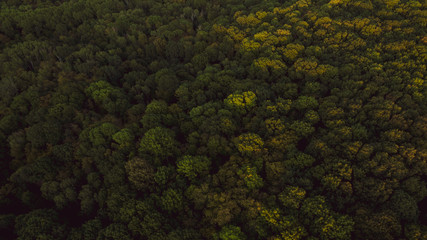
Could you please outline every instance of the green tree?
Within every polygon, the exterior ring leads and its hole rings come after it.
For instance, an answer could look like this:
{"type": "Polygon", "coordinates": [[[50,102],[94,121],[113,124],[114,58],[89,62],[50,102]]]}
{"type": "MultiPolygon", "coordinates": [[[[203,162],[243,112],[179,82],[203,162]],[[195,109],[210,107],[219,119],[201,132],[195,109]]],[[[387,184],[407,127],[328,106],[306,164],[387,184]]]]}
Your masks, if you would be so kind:
{"type": "Polygon", "coordinates": [[[120,239],[127,240],[131,240],[132,238],[128,231],[126,226],[122,224],[117,223],[113,223],[108,226],[100,231],[97,237],[97,240],[106,239],[118,240],[120,239]]]}
{"type": "Polygon", "coordinates": [[[176,155],[178,152],[178,143],[175,139],[175,135],[173,131],[169,129],[158,127],[151,129],[146,132],[141,140],[139,150],[140,152],[148,154],[155,158],[156,165],[157,164],[169,157],[176,155]]]}
{"type": "Polygon", "coordinates": [[[158,71],[155,76],[155,81],[157,85],[156,95],[158,99],[161,99],[169,103],[174,94],[176,89],[178,88],[179,81],[178,79],[172,70],[168,69],[163,69],[159,71],[158,71]]]}
{"type": "Polygon", "coordinates": [[[169,212],[177,212],[181,210],[184,206],[184,201],[182,193],[179,191],[170,188],[163,192],[163,193],[161,197],[161,202],[160,202],[162,209],[163,209],[169,212]]]}
{"type": "Polygon", "coordinates": [[[58,122],[54,122],[48,121],[50,122],[39,123],[32,126],[28,129],[27,128],[26,134],[27,138],[32,144],[34,148],[40,148],[44,147],[47,143],[53,144],[57,144],[61,139],[62,135],[62,127],[58,122]]]}
{"type": "Polygon", "coordinates": [[[392,212],[388,211],[383,211],[376,213],[370,213],[365,210],[367,209],[359,209],[356,213],[355,221],[356,225],[355,234],[356,238],[375,239],[380,239],[389,240],[397,238],[401,233],[401,226],[397,218],[392,212]]]}
{"type": "Polygon", "coordinates": [[[219,239],[224,240],[242,240],[246,239],[246,237],[239,227],[231,225],[227,225],[227,226],[222,227],[220,232],[218,233],[219,239]]]}
{"type": "Polygon", "coordinates": [[[247,187],[252,190],[253,189],[257,189],[261,188],[264,184],[263,180],[258,174],[255,168],[247,166],[239,170],[238,173],[243,179],[247,187]]]}
{"type": "Polygon", "coordinates": [[[401,190],[396,190],[391,196],[389,201],[391,206],[390,208],[401,220],[409,222],[413,222],[417,220],[418,214],[418,207],[415,200],[408,194],[401,190]]]}
{"type": "Polygon", "coordinates": [[[295,121],[290,125],[290,128],[296,132],[299,135],[303,137],[306,137],[315,132],[315,128],[309,123],[302,121],[297,121],[299,120],[295,121]]]}
{"type": "Polygon", "coordinates": [[[304,189],[297,187],[289,186],[287,187],[286,187],[284,191],[279,194],[278,198],[279,200],[283,205],[284,206],[288,208],[293,208],[298,209],[300,206],[303,199],[305,198],[306,192],[304,189]]]}
{"type": "Polygon", "coordinates": [[[134,138],[134,136],[131,130],[127,128],[125,128],[121,130],[112,135],[112,139],[120,145],[120,147],[127,147],[132,145],[134,138]]]}
{"type": "Polygon", "coordinates": [[[161,100],[155,100],[153,101],[147,105],[145,112],[141,120],[142,125],[145,129],[149,129],[162,126],[162,125],[167,126],[171,125],[170,124],[172,119],[172,115],[169,113],[168,106],[166,102],[161,100]]]}
{"type": "Polygon", "coordinates": [[[65,239],[66,235],[66,228],[58,223],[58,214],[52,209],[37,209],[39,210],[34,210],[26,214],[21,215],[16,218],[15,230],[18,236],[18,239],[28,240],[31,239],[65,239]]]}
{"type": "Polygon", "coordinates": [[[318,105],[318,101],[313,97],[307,96],[300,96],[293,102],[293,106],[297,109],[299,110],[310,109],[316,109],[318,105]]]}
{"type": "Polygon", "coordinates": [[[111,123],[104,123],[94,128],[89,131],[89,139],[94,146],[108,146],[108,145],[111,141],[113,135],[119,130],[118,127],[111,123]]]}
{"type": "Polygon", "coordinates": [[[189,179],[189,180],[193,180],[198,176],[207,174],[211,164],[211,162],[207,157],[203,156],[192,156],[186,155],[182,157],[177,161],[177,171],[178,173],[183,175],[189,179]]]}
{"type": "Polygon", "coordinates": [[[86,94],[92,98],[95,102],[101,106],[108,112],[112,114],[116,113],[121,114],[129,107],[129,104],[126,96],[120,89],[113,86],[109,83],[105,81],[98,81],[93,83],[85,90],[86,94]]]}

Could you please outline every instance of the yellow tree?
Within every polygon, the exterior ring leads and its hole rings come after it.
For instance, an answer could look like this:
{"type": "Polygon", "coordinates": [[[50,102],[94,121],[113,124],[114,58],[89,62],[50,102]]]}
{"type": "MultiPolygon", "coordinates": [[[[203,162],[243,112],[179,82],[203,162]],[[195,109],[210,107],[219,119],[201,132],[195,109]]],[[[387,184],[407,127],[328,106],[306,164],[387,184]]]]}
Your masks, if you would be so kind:
{"type": "Polygon", "coordinates": [[[256,94],[251,91],[246,91],[248,92],[230,94],[224,101],[225,105],[230,108],[237,111],[239,113],[243,114],[251,110],[256,104],[256,94]]]}
{"type": "Polygon", "coordinates": [[[241,154],[246,156],[250,156],[254,154],[259,153],[263,150],[264,143],[261,137],[258,135],[254,133],[246,133],[248,134],[243,134],[239,136],[239,137],[235,139],[235,143],[238,150],[241,154]]]}

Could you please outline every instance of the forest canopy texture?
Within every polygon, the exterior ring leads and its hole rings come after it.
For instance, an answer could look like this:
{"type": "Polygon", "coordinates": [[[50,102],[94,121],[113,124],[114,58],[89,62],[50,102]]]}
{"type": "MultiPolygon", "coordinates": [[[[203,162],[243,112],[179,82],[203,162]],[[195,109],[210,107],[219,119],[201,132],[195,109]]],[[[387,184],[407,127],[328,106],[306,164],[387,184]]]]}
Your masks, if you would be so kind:
{"type": "Polygon", "coordinates": [[[285,240],[362,240],[427,239],[427,85],[426,81],[427,41],[427,2],[411,0],[104,0],[1,0],[0,9],[0,238],[27,240],[117,240],[140,239],[285,240]]]}

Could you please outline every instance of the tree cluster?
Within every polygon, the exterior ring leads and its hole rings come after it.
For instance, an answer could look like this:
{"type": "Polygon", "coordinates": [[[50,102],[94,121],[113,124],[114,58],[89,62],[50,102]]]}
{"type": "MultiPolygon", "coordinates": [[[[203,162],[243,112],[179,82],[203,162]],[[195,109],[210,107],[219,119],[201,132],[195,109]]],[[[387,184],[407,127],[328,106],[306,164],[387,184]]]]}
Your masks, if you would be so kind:
{"type": "Polygon", "coordinates": [[[247,239],[324,240],[366,239],[370,240],[427,239],[427,6],[425,2],[414,0],[243,0],[125,0],[5,0],[0,2],[0,237],[6,239],[62,239],[71,240],[182,239],[243,240],[247,239]]]}

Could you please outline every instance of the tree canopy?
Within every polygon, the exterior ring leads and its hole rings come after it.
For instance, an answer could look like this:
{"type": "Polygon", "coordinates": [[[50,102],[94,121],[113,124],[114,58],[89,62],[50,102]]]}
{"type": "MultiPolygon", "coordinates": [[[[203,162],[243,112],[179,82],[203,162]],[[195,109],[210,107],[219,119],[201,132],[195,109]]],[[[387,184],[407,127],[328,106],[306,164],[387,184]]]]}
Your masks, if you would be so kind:
{"type": "Polygon", "coordinates": [[[322,240],[362,239],[367,240],[427,239],[427,6],[424,0],[244,0],[160,0],[1,0],[0,5],[0,239],[149,239],[180,239],[245,240],[251,239],[322,240]]]}

